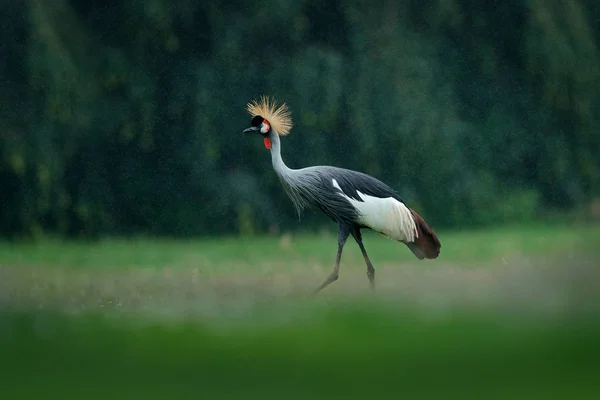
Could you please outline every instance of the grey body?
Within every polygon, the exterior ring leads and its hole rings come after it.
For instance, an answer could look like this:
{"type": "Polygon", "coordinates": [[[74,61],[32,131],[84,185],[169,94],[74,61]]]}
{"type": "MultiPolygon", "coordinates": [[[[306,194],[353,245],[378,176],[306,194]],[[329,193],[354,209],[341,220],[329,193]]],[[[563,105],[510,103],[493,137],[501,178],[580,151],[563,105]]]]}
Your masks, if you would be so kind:
{"type": "Polygon", "coordinates": [[[261,133],[270,145],[273,167],[286,191],[300,214],[304,208],[317,208],[338,224],[338,249],[334,269],[327,279],[315,290],[314,294],[338,279],[342,250],[349,235],[353,236],[360,248],[367,266],[367,274],[373,291],[375,287],[375,271],[362,242],[361,229],[366,228],[375,230],[406,244],[418,259],[436,258],[439,253],[440,243],[436,236],[419,215],[405,205],[399,195],[386,184],[375,178],[360,172],[329,166],[316,166],[299,169],[292,169],[286,166],[281,156],[281,144],[279,135],[262,116],[255,115],[252,122],[252,127],[243,131],[247,133],[261,133]]]}
{"type": "Polygon", "coordinates": [[[375,271],[363,245],[360,230],[363,226],[357,222],[357,212],[350,202],[338,193],[338,188],[333,187],[333,178],[337,181],[339,186],[346,196],[359,200],[358,191],[380,197],[392,197],[402,202],[401,198],[390,188],[382,182],[368,175],[358,172],[330,166],[316,166],[299,169],[289,169],[282,160],[280,138],[274,128],[268,134],[271,144],[272,165],[275,170],[286,191],[296,207],[299,214],[307,207],[315,207],[321,210],[330,218],[338,223],[338,248],[334,268],[332,272],[321,285],[316,288],[313,294],[317,293],[330,284],[338,279],[342,250],[349,235],[353,236],[360,248],[367,266],[367,274],[373,291],[375,287],[375,271]]]}
{"type": "Polygon", "coordinates": [[[392,197],[401,202],[404,202],[390,187],[375,178],[360,172],[329,166],[315,166],[291,171],[286,180],[281,179],[282,183],[297,209],[299,213],[305,208],[310,207],[318,208],[335,222],[347,224],[357,224],[358,216],[357,211],[351,203],[338,193],[340,191],[347,196],[357,201],[363,201],[357,192],[380,198],[392,197]],[[333,179],[338,183],[339,188],[333,186],[333,179]]]}
{"type": "Polygon", "coordinates": [[[279,135],[271,133],[269,137],[272,143],[271,152],[273,166],[278,175],[283,186],[300,214],[303,209],[312,207],[317,208],[334,221],[341,224],[365,228],[357,222],[358,218],[357,211],[349,201],[339,194],[340,189],[347,196],[358,201],[363,201],[356,191],[372,196],[382,198],[391,197],[403,203],[403,199],[390,187],[376,178],[360,172],[331,166],[313,166],[300,169],[289,169],[282,160],[279,135]],[[338,183],[339,188],[333,187],[333,179],[338,183]]]}

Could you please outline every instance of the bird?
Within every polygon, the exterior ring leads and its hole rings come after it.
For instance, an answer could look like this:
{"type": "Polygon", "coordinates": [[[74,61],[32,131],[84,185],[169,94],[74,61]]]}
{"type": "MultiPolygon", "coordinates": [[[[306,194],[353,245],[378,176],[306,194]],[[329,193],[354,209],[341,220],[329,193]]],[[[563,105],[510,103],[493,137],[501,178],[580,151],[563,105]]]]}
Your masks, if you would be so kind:
{"type": "Polygon", "coordinates": [[[372,230],[406,245],[418,259],[435,259],[440,255],[441,243],[435,232],[416,211],[409,207],[401,197],[389,186],[378,179],[365,173],[333,166],[313,166],[297,169],[290,168],[284,163],[281,153],[281,138],[289,134],[293,124],[290,110],[285,102],[279,106],[275,98],[262,95],[258,100],[254,99],[247,103],[246,110],[251,116],[250,127],[243,130],[243,134],[256,134],[262,136],[265,148],[270,151],[273,169],[300,216],[304,209],[318,209],[338,225],[337,250],[333,272],[312,292],[313,296],[338,279],[342,252],[348,238],[351,234],[359,247],[366,264],[370,288],[375,292],[375,270],[362,241],[361,229],[372,230]]]}

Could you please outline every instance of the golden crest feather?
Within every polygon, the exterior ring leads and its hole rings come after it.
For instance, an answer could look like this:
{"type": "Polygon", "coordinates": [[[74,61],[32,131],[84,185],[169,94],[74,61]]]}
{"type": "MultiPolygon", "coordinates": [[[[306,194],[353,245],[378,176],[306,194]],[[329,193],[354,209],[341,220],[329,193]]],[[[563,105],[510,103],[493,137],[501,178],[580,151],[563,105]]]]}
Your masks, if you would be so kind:
{"type": "Polygon", "coordinates": [[[247,112],[254,117],[257,115],[261,116],[268,121],[273,129],[281,136],[287,135],[290,131],[292,127],[291,111],[287,107],[285,103],[278,107],[275,98],[270,99],[266,96],[261,96],[260,101],[254,100],[247,104],[247,112]]]}

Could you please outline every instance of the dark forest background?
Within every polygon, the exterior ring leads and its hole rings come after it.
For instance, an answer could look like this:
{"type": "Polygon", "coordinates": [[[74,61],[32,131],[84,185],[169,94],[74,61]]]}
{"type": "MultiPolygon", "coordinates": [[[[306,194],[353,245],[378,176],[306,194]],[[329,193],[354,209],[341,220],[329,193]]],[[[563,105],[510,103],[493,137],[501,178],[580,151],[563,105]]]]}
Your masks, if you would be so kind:
{"type": "Polygon", "coordinates": [[[240,134],[249,124],[245,103],[263,94],[273,95],[291,107],[295,126],[283,143],[283,157],[291,168],[325,163],[367,172],[389,183],[436,228],[496,224],[548,217],[549,213],[586,209],[600,193],[600,2],[593,0],[476,1],[472,0],[377,1],[335,0],[219,1],[167,0],[0,0],[0,235],[9,237],[51,234],[88,237],[113,234],[197,235],[262,232],[313,227],[330,223],[318,214],[308,214],[301,222],[279,184],[261,140],[240,134]]]}

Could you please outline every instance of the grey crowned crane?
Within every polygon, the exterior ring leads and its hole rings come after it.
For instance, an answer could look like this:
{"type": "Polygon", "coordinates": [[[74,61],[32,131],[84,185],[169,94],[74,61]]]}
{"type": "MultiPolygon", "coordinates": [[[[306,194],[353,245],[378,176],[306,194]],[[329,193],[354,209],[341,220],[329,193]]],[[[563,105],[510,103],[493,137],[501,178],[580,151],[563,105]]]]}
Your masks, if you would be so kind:
{"type": "Polygon", "coordinates": [[[282,159],[280,137],[288,134],[292,126],[291,114],[285,103],[278,107],[275,101],[263,96],[259,101],[254,100],[247,105],[247,111],[252,116],[251,126],[242,132],[262,135],[266,149],[270,150],[273,167],[287,193],[299,213],[305,208],[312,207],[317,208],[338,224],[338,249],[333,271],[322,284],[315,289],[315,294],[338,279],[342,250],[349,235],[353,236],[359,247],[365,260],[371,289],[375,290],[375,271],[362,242],[361,229],[371,229],[399,242],[405,243],[418,259],[434,259],[439,256],[441,245],[437,236],[420,215],[406,205],[402,198],[389,186],[375,178],[360,172],[329,166],[314,166],[298,169],[288,168],[282,159]]]}

